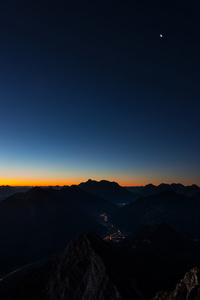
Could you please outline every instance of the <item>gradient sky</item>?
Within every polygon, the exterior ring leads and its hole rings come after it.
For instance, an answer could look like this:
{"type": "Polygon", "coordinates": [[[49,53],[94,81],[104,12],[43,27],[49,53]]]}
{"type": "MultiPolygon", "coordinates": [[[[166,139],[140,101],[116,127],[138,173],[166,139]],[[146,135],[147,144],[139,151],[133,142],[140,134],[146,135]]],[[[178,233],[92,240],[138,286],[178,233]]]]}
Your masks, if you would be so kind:
{"type": "Polygon", "coordinates": [[[69,184],[84,181],[90,178],[98,180],[105,179],[118,182],[122,185],[136,185],[179,182],[187,185],[194,183],[200,185],[200,65],[200,9],[191,2],[186,5],[180,1],[75,1],[20,1],[5,0],[0,3],[0,184],[20,185],[69,184]]]}

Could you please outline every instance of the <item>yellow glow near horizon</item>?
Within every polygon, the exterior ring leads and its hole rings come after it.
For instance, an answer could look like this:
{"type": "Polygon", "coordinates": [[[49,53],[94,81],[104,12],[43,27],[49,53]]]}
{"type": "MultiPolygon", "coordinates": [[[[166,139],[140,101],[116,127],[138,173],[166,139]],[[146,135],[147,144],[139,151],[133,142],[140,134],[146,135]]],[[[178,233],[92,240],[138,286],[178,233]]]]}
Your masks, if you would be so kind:
{"type": "MultiPolygon", "coordinates": [[[[89,178],[80,178],[69,180],[67,177],[66,180],[62,179],[57,179],[59,180],[53,179],[37,179],[33,178],[31,179],[29,178],[25,179],[21,178],[3,179],[0,178],[0,186],[4,185],[15,186],[54,186],[58,185],[60,186],[67,185],[72,186],[70,185],[76,184],[76,185],[82,182],[86,182],[89,178]]],[[[147,184],[146,182],[131,180],[124,180],[126,179],[119,180],[119,178],[105,178],[105,180],[118,182],[119,185],[124,186],[139,186],[147,184]]],[[[100,180],[104,180],[104,178],[90,178],[93,180],[100,181],[100,180]]]]}
{"type": "MultiPolygon", "coordinates": [[[[0,177],[0,186],[4,185],[5,187],[6,185],[13,186],[31,186],[29,187],[36,186],[58,186],[56,185],[62,186],[66,185],[70,186],[75,184],[76,185],[80,184],[82,182],[86,182],[89,178],[79,178],[71,180],[67,179],[66,180],[62,179],[57,180],[55,179],[45,179],[47,180],[40,179],[42,180],[36,179],[28,179],[30,178],[24,179],[20,178],[20,179],[15,178],[11,179],[1,179],[0,177]]],[[[145,181],[139,180],[132,180],[128,178],[127,179],[123,178],[120,181],[120,178],[105,178],[105,180],[117,182],[119,185],[124,186],[144,186],[150,183],[155,184],[153,185],[158,185],[162,183],[166,183],[169,184],[173,182],[171,181],[163,181],[163,182],[155,180],[154,181],[150,181],[144,180],[145,181]]],[[[91,178],[92,180],[101,181],[99,180],[104,180],[104,178],[91,178]]],[[[182,184],[189,185],[194,184],[192,183],[186,183],[182,182],[182,184]]],[[[174,183],[178,183],[180,182],[176,182],[174,183]]]]}
{"type": "Polygon", "coordinates": [[[19,179],[1,180],[0,178],[0,186],[2,185],[19,186],[49,186],[49,185],[53,186],[60,185],[60,186],[67,185],[79,184],[81,182],[79,181],[69,181],[65,180],[61,181],[51,180],[40,180],[36,179],[32,180],[26,179],[19,179]]]}
{"type": "Polygon", "coordinates": [[[123,174],[122,176],[114,174],[99,174],[98,176],[94,174],[90,174],[79,175],[71,173],[70,175],[46,173],[42,174],[18,174],[14,173],[13,176],[8,176],[3,177],[1,173],[0,181],[0,185],[21,186],[53,186],[60,185],[58,186],[68,185],[70,186],[74,184],[78,184],[82,182],[86,182],[89,178],[96,181],[107,180],[113,182],[113,181],[117,182],[120,186],[133,186],[144,185],[150,182],[146,179],[144,180],[141,175],[139,176],[130,176],[123,174]]]}
{"type": "Polygon", "coordinates": [[[32,172],[30,173],[23,170],[13,172],[12,173],[10,169],[9,172],[1,172],[0,177],[0,185],[21,186],[54,186],[58,185],[60,186],[78,184],[82,182],[86,182],[89,178],[90,179],[97,181],[105,180],[113,182],[117,182],[120,186],[144,186],[150,183],[157,185],[164,183],[168,184],[175,183],[181,183],[185,185],[190,185],[195,184],[200,185],[200,183],[191,177],[189,182],[184,176],[181,178],[176,175],[173,176],[173,178],[168,174],[161,176],[155,173],[135,173],[129,172],[131,173],[122,172],[124,173],[112,172],[109,173],[99,172],[100,173],[87,171],[80,173],[72,170],[67,173],[62,173],[43,170],[32,172]]]}

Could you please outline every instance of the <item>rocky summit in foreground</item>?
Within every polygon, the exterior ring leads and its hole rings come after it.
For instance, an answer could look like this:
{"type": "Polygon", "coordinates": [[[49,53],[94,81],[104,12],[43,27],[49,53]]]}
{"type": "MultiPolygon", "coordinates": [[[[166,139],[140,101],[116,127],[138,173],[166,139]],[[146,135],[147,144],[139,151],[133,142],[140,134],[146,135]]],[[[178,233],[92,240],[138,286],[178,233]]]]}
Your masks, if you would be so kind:
{"type": "Polygon", "coordinates": [[[103,300],[135,300],[140,299],[135,290],[128,275],[128,270],[122,256],[111,246],[96,236],[92,234],[82,231],[68,246],[58,257],[45,265],[28,273],[14,286],[10,286],[4,294],[2,299],[6,299],[34,300],[38,299],[45,300],[45,299],[52,300],[103,300]]]}
{"type": "Polygon", "coordinates": [[[198,268],[194,268],[187,272],[182,280],[176,286],[175,290],[171,293],[162,291],[158,293],[157,294],[152,300],[199,300],[200,298],[200,271],[198,268]]]}

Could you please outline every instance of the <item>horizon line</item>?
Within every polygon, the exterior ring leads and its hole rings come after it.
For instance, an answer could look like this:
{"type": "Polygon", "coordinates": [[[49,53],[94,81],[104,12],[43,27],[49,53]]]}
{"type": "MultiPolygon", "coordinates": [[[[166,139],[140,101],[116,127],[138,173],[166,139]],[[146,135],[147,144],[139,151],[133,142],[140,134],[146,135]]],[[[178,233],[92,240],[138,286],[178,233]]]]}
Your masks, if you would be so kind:
{"type": "Polygon", "coordinates": [[[105,180],[106,179],[98,180],[100,181],[88,179],[87,181],[81,181],[80,183],[64,184],[23,184],[25,185],[19,184],[13,184],[15,185],[9,184],[1,184],[0,187],[31,187],[29,188],[38,187],[63,187],[68,186],[70,187],[75,185],[76,186],[77,186],[82,183],[85,183],[90,180],[93,181],[99,182],[104,181],[110,182],[112,183],[116,183],[123,187],[143,187],[149,185],[157,186],[157,187],[163,184],[166,185],[171,185],[173,184],[178,185],[182,185],[186,187],[189,186],[197,185],[196,186],[200,187],[200,185],[193,183],[194,184],[189,184],[185,185],[185,184],[179,182],[175,182],[169,183],[162,182],[158,184],[153,184],[152,182],[146,183],[148,184],[134,185],[122,185],[115,181],[105,180]]]}

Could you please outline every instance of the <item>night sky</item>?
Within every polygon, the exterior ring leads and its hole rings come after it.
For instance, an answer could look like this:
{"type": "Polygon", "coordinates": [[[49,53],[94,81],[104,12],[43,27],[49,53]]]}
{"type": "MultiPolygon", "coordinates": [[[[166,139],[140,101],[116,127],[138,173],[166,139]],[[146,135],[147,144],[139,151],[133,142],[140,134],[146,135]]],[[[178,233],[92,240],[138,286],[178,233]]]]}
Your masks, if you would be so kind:
{"type": "Polygon", "coordinates": [[[200,184],[200,31],[200,8],[191,1],[119,1],[61,1],[5,0],[0,2],[0,184],[21,185],[73,184],[89,179],[118,181],[121,185],[143,185],[151,182],[155,184],[178,182],[185,184],[200,184]]]}

